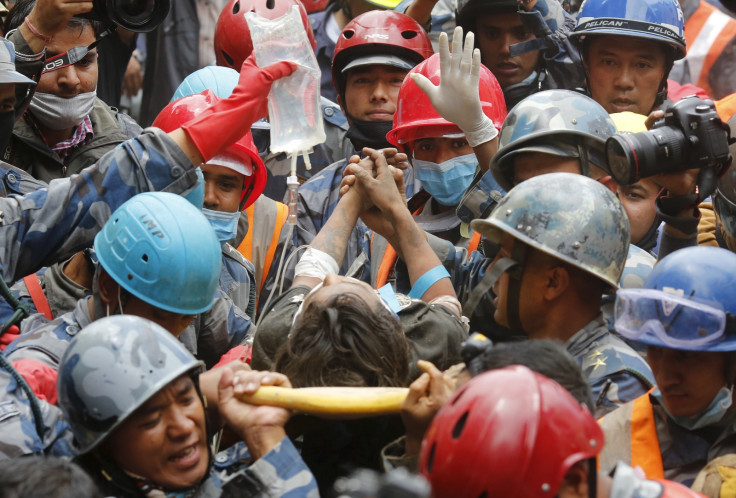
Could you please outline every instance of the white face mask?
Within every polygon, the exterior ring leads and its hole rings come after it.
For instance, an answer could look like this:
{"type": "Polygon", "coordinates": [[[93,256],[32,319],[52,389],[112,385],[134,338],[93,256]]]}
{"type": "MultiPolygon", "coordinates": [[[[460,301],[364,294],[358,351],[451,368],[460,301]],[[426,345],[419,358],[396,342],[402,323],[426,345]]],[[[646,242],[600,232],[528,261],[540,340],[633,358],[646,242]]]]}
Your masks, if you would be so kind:
{"type": "Polygon", "coordinates": [[[53,94],[38,92],[35,93],[29,105],[29,110],[35,119],[41,124],[47,128],[53,130],[62,130],[79,125],[92,110],[96,100],[96,89],[95,91],[79,94],[71,98],[65,98],[57,96],[53,94]]]}

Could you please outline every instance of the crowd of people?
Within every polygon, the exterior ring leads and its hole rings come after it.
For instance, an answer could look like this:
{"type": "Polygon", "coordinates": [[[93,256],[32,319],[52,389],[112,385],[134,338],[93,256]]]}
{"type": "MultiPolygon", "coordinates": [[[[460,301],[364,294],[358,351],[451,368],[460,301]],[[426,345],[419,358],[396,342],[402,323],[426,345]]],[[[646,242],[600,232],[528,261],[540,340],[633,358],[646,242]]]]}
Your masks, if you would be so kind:
{"type": "Polygon", "coordinates": [[[736,2],[690,0],[155,0],[142,10],[96,0],[7,0],[0,41],[0,480],[0,497],[228,497],[245,496],[536,497],[734,497],[736,488],[736,168],[731,164],[736,148],[736,2]],[[271,150],[271,132],[290,128],[274,118],[276,86],[303,77],[304,105],[288,115],[297,122],[318,121],[325,138],[306,155],[271,150]],[[342,408],[295,411],[263,392],[311,393],[300,388],[361,388],[363,394],[402,391],[402,402],[386,412],[342,408]],[[288,60],[258,66],[254,17],[276,20],[292,15],[319,77],[307,79],[303,64],[288,60]],[[121,105],[142,93],[140,110],[121,105]]]}

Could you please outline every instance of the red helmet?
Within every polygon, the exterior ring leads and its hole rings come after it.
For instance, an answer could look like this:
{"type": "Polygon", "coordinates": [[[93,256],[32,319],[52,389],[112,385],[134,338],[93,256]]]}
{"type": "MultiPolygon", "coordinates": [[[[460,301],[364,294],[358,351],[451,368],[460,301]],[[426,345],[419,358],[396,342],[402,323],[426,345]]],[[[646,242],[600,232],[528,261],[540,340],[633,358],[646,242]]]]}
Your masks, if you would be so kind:
{"type": "MultiPolygon", "coordinates": [[[[267,179],[267,174],[265,166],[259,155],[250,131],[233,145],[225,149],[207,162],[227,167],[245,175],[245,180],[241,196],[241,204],[245,198],[244,209],[252,204],[262,193],[265,187],[267,179]]],[[[212,91],[208,89],[199,94],[190,95],[171,102],[159,113],[152,125],[159,128],[168,133],[180,127],[185,123],[195,118],[205,109],[209,108],[220,100],[212,91]]]]}
{"type": "Polygon", "coordinates": [[[262,17],[269,19],[275,19],[287,13],[290,8],[296,4],[299,8],[304,27],[313,49],[317,46],[305,7],[299,0],[230,0],[221,12],[216,25],[214,37],[214,47],[217,65],[234,68],[239,71],[244,61],[254,51],[248,25],[244,16],[245,12],[254,12],[262,17]]]}
{"type": "Polygon", "coordinates": [[[329,3],[329,0],[303,0],[302,3],[304,4],[305,8],[308,13],[312,13],[322,11],[326,8],[329,3]]]}
{"type": "MultiPolygon", "coordinates": [[[[391,144],[399,146],[413,141],[420,138],[435,137],[462,134],[461,130],[453,123],[446,120],[439,115],[432,105],[429,99],[411,78],[407,77],[401,86],[398,97],[397,109],[393,117],[393,128],[387,135],[387,139],[391,144]]],[[[479,92],[484,114],[492,120],[499,131],[507,114],[503,92],[495,77],[489,69],[481,65],[479,92]]],[[[423,75],[436,85],[440,83],[440,65],[439,54],[434,54],[414,68],[409,72],[423,75]]]]}
{"type": "Polygon", "coordinates": [[[604,441],[603,433],[593,416],[559,384],[522,366],[514,366],[482,373],[461,388],[438,413],[429,428],[422,443],[419,470],[431,482],[433,497],[476,496],[513,498],[554,497],[567,471],[576,463],[595,456],[602,450],[604,441]]]}
{"type": "MultiPolygon", "coordinates": [[[[359,58],[371,56],[395,56],[411,68],[431,55],[433,50],[429,37],[422,27],[411,17],[394,11],[384,10],[371,10],[356,17],[343,29],[336,43],[332,64],[332,74],[333,84],[340,95],[344,93],[345,78],[343,72],[347,65],[359,58]]],[[[382,63],[377,60],[376,64],[382,63]]]]}

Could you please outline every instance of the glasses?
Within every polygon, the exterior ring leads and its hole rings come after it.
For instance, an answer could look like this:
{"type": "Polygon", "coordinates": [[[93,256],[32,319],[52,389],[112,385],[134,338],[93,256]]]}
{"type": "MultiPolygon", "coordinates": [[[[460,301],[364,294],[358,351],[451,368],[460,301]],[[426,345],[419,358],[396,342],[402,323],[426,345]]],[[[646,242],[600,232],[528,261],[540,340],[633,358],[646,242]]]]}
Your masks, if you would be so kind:
{"type": "Polygon", "coordinates": [[[727,314],[722,310],[675,294],[653,289],[622,289],[617,292],[615,307],[615,328],[622,336],[635,340],[647,336],[656,337],[663,345],[680,349],[696,348],[716,343],[721,339],[725,332],[728,319],[727,314]]]}

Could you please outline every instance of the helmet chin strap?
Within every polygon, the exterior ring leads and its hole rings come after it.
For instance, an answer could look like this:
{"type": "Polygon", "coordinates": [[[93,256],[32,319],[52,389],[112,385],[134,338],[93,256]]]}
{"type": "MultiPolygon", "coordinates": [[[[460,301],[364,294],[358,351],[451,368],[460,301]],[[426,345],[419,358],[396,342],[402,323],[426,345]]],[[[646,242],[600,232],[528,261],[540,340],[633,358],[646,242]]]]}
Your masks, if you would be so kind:
{"type": "Polygon", "coordinates": [[[509,273],[509,285],[506,303],[506,313],[510,329],[519,332],[523,332],[519,316],[519,300],[524,258],[526,253],[526,244],[516,241],[511,256],[498,259],[473,289],[463,306],[463,314],[470,318],[483,297],[488,293],[493,294],[493,288],[500,277],[505,273],[509,273]]]}
{"type": "Polygon", "coordinates": [[[511,259],[517,263],[512,272],[508,270],[509,276],[509,282],[506,301],[506,316],[511,329],[518,332],[525,332],[522,326],[520,316],[520,306],[519,306],[521,291],[521,283],[525,259],[527,250],[527,245],[515,239],[512,251],[511,259]]]}

